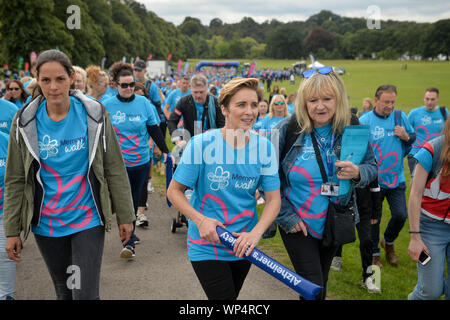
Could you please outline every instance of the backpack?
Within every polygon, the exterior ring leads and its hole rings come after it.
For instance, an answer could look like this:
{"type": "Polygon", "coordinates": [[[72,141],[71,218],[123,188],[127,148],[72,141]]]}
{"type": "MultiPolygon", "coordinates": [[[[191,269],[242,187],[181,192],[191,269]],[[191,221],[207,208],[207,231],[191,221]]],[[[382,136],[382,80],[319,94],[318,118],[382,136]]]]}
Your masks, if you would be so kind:
{"type": "MultiPolygon", "coordinates": [[[[402,126],[402,111],[397,109],[398,110],[394,110],[394,114],[395,126],[402,126]]],[[[412,148],[412,143],[408,144],[408,143],[402,140],[402,147],[404,155],[403,155],[404,157],[408,155],[410,152],[412,148]]]]}
{"type": "Polygon", "coordinates": [[[446,107],[444,106],[440,106],[439,108],[444,120],[444,123],[447,119],[446,107]]]}

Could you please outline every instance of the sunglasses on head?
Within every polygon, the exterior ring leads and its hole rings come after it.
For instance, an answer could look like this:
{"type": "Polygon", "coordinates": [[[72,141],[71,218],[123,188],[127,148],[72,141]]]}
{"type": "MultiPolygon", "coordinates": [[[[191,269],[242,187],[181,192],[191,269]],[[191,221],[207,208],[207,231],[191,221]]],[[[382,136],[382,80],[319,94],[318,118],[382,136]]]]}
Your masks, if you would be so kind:
{"type": "Polygon", "coordinates": [[[283,101],[277,101],[279,102],[274,102],[274,105],[283,105],[286,103],[283,101]]]}
{"type": "Polygon", "coordinates": [[[21,89],[18,87],[11,87],[7,90],[11,91],[16,90],[14,91],[18,91],[21,89]]]}
{"type": "Polygon", "coordinates": [[[119,86],[123,89],[125,89],[129,87],[132,88],[134,88],[136,84],[135,82],[132,82],[128,83],[118,83],[119,86]]]}
{"type": "Polygon", "coordinates": [[[307,70],[302,73],[303,78],[309,78],[316,73],[322,74],[325,75],[331,73],[333,70],[333,68],[329,66],[324,66],[324,67],[312,69],[307,70]]]}

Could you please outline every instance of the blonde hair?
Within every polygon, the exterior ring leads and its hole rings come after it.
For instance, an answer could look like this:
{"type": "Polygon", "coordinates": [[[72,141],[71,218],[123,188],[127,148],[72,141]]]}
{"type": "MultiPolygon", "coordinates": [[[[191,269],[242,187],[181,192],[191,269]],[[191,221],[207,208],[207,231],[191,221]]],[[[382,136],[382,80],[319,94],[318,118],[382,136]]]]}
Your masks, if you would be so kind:
{"type": "Polygon", "coordinates": [[[333,72],[324,75],[317,73],[302,81],[298,90],[297,97],[295,103],[296,117],[302,132],[311,133],[314,127],[313,122],[310,117],[307,108],[307,102],[311,97],[316,96],[323,97],[328,94],[332,94],[336,102],[336,106],[335,113],[332,119],[332,127],[333,131],[342,134],[344,127],[350,124],[351,114],[346,90],[343,82],[339,76],[333,72]]]}
{"type": "Polygon", "coordinates": [[[219,105],[223,105],[224,107],[228,109],[229,104],[232,97],[240,90],[244,88],[248,88],[255,91],[258,99],[258,104],[263,98],[263,92],[260,87],[258,79],[254,78],[235,78],[231,80],[221,89],[220,94],[218,99],[219,105]]]}
{"type": "Polygon", "coordinates": [[[73,68],[74,72],[81,75],[84,85],[84,90],[82,91],[86,91],[87,74],[85,70],[82,68],[78,66],[73,66],[73,68]]]}
{"type": "Polygon", "coordinates": [[[373,110],[373,103],[371,98],[367,97],[363,99],[363,104],[366,102],[368,102],[370,106],[369,105],[369,110],[373,110]]]}
{"type": "Polygon", "coordinates": [[[276,98],[280,98],[283,102],[284,100],[284,115],[282,116],[286,117],[290,115],[288,111],[287,102],[284,96],[285,95],[279,94],[275,95],[274,95],[270,103],[269,110],[269,119],[270,119],[275,115],[274,108],[274,103],[276,98]]]}

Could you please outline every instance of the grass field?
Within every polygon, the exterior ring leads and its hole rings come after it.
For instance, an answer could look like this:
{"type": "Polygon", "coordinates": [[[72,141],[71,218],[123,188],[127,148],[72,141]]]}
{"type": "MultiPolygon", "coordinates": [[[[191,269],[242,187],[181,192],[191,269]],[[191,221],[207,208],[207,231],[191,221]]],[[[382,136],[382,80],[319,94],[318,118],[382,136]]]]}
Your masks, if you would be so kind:
{"type": "MultiPolygon", "coordinates": [[[[375,60],[320,60],[321,64],[345,68],[346,72],[342,77],[345,83],[350,100],[350,105],[361,107],[363,98],[368,97],[373,99],[376,89],[379,85],[388,83],[396,85],[398,90],[397,103],[397,107],[408,113],[413,108],[423,105],[423,97],[425,89],[432,86],[439,88],[440,92],[440,101],[441,105],[449,106],[450,102],[450,62],[409,61],[375,60]],[[407,69],[403,70],[401,66],[407,64],[407,69]]],[[[275,69],[287,67],[291,67],[295,60],[257,60],[257,64],[256,68],[262,69],[269,68],[275,69]]],[[[291,85],[289,81],[277,82],[272,82],[272,89],[275,84],[286,88],[288,94],[295,92],[298,88],[300,81],[297,77],[295,85],[291,85]]],[[[195,66],[200,60],[188,60],[191,67],[195,66]]],[[[253,61],[245,60],[239,60],[244,63],[253,61]]],[[[268,98],[269,93],[265,92],[268,98]]]]}
{"type": "MultiPolygon", "coordinates": [[[[360,106],[364,97],[373,97],[375,90],[380,84],[387,83],[395,84],[398,88],[397,107],[408,113],[413,108],[423,105],[423,95],[426,88],[432,86],[439,88],[440,92],[440,105],[449,105],[450,99],[450,62],[407,62],[407,69],[402,71],[402,65],[406,62],[396,61],[343,61],[320,61],[326,65],[345,67],[346,73],[342,77],[346,85],[350,99],[351,105],[360,106]]],[[[416,265],[410,258],[408,254],[409,234],[409,225],[407,221],[395,244],[396,251],[399,256],[399,266],[395,268],[390,266],[385,259],[384,250],[381,248],[381,258],[384,266],[381,270],[381,294],[370,294],[364,289],[360,287],[362,270],[359,248],[359,241],[343,246],[343,268],[339,271],[330,270],[328,286],[328,299],[339,300],[404,300],[415,286],[417,279],[416,265]]],[[[293,268],[278,232],[275,238],[261,240],[260,249],[291,269],[293,268]]],[[[290,67],[294,61],[282,60],[262,60],[257,63],[257,68],[275,68],[290,67]]],[[[383,204],[383,214],[380,229],[383,233],[391,215],[386,200],[383,204]]],[[[294,87],[287,80],[278,84],[286,88],[288,93],[294,92],[298,88],[299,80],[297,79],[294,87]]],[[[408,167],[405,159],[404,163],[407,188],[406,197],[408,202],[410,177],[408,167]]],[[[162,193],[165,188],[163,179],[155,174],[154,181],[162,193]]],[[[195,65],[198,60],[190,62],[191,66],[195,65]]],[[[261,213],[262,209],[260,205],[257,210],[261,213]]],[[[168,146],[172,145],[168,137],[168,146]]]]}

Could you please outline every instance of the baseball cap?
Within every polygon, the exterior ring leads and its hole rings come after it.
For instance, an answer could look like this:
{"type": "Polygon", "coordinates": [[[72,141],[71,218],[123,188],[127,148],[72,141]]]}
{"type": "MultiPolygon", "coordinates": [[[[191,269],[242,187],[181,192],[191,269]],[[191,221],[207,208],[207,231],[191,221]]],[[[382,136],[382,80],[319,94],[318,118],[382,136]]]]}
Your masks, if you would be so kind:
{"type": "Polygon", "coordinates": [[[139,60],[134,63],[134,69],[139,70],[137,71],[142,71],[140,70],[146,69],[146,64],[143,60],[139,60]]]}

